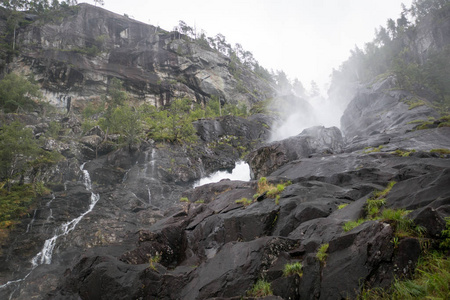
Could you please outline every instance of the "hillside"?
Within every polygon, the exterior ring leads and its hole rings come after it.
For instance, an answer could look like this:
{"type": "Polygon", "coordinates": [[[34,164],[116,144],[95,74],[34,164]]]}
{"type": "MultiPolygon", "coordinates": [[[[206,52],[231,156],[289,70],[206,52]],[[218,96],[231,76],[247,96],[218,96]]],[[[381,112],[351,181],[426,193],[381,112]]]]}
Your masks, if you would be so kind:
{"type": "MultiPolygon", "coordinates": [[[[224,41],[220,47],[215,39],[193,36],[187,26],[171,33],[89,5],[67,6],[51,12],[53,16],[35,12],[21,15],[12,50],[11,30],[3,36],[2,57],[3,78],[0,82],[0,167],[1,173],[0,204],[0,298],[21,299],[401,299],[448,298],[450,235],[450,132],[445,73],[437,72],[448,67],[446,59],[436,68],[433,60],[447,56],[450,9],[448,1],[415,0],[410,12],[425,7],[415,19],[397,29],[382,44],[353,56],[334,72],[330,96],[346,107],[339,127],[313,126],[290,138],[268,143],[277,123],[285,118],[275,106],[282,104],[300,111],[299,118],[312,117],[309,105],[293,91],[296,84],[291,84],[282,71],[276,77],[224,41]],[[250,167],[250,181],[226,180],[194,187],[199,180],[219,170],[231,171],[243,159],[250,167]],[[431,73],[445,84],[431,85],[431,73]]],[[[0,28],[6,28],[12,11],[1,9],[0,28]]]]}

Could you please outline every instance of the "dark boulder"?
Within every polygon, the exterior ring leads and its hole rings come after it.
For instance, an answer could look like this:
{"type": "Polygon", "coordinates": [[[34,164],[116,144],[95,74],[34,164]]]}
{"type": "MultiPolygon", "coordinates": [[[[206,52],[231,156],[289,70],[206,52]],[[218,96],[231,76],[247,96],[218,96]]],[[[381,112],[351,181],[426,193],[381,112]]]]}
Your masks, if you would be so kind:
{"type": "Polygon", "coordinates": [[[278,142],[273,142],[267,145],[263,146],[252,152],[246,157],[251,167],[254,178],[258,178],[262,176],[266,176],[289,162],[303,158],[311,157],[313,155],[323,155],[339,153],[342,151],[344,145],[341,133],[339,129],[335,127],[330,128],[326,128],[322,126],[319,126],[306,129],[298,135],[278,142]]]}

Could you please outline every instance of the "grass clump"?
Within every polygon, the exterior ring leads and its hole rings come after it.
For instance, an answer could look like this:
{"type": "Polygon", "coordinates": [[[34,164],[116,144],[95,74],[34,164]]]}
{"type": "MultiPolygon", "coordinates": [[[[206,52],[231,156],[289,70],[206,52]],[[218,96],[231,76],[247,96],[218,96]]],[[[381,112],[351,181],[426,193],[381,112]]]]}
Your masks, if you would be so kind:
{"type": "Polygon", "coordinates": [[[407,109],[411,110],[417,107],[426,105],[425,101],[421,100],[417,100],[417,101],[407,103],[409,104],[409,108],[407,109]]]}
{"type": "Polygon", "coordinates": [[[189,199],[186,197],[181,197],[179,201],[182,202],[189,203],[189,199]]]}
{"type": "Polygon", "coordinates": [[[445,219],[446,223],[446,227],[441,233],[443,239],[439,246],[443,249],[450,249],[450,217],[448,217],[445,219]]]}
{"type": "Polygon", "coordinates": [[[242,198],[238,200],[235,201],[236,204],[241,204],[245,207],[246,207],[253,203],[253,201],[248,199],[244,197],[245,198],[242,198]]]}
{"type": "Polygon", "coordinates": [[[377,147],[368,147],[364,148],[364,149],[363,153],[366,154],[377,152],[381,152],[381,148],[382,149],[386,146],[380,145],[377,147]]]}
{"type": "Polygon", "coordinates": [[[347,232],[360,225],[366,221],[366,219],[362,218],[361,218],[356,221],[349,221],[347,222],[343,225],[343,229],[346,233],[347,232]]]}
{"type": "Polygon", "coordinates": [[[202,204],[206,202],[202,199],[195,201],[196,204],[202,204]]]}
{"type": "Polygon", "coordinates": [[[322,244],[319,248],[316,254],[316,258],[322,263],[324,263],[327,257],[328,256],[327,251],[329,247],[329,245],[327,242],[326,244],[322,244]]]}
{"type": "Polygon", "coordinates": [[[409,157],[411,154],[416,152],[416,150],[407,151],[398,149],[396,150],[395,151],[391,153],[401,157],[409,157]]]}
{"type": "Polygon", "coordinates": [[[302,268],[302,264],[299,262],[294,262],[296,263],[286,264],[284,268],[283,275],[286,277],[297,274],[300,277],[302,277],[303,273],[302,268]]]}
{"type": "Polygon", "coordinates": [[[267,197],[271,198],[275,198],[278,206],[280,197],[277,197],[284,191],[285,187],[286,187],[292,184],[293,183],[289,181],[284,183],[280,183],[275,186],[275,185],[268,182],[266,177],[261,177],[258,182],[257,190],[257,194],[254,195],[254,199],[255,199],[266,192],[267,197]]]}
{"type": "Polygon", "coordinates": [[[443,155],[445,155],[450,154],[450,149],[440,148],[436,149],[434,149],[430,150],[430,153],[437,153],[443,155]]]}
{"type": "Polygon", "coordinates": [[[382,191],[377,191],[373,193],[373,199],[376,198],[383,198],[387,196],[387,195],[391,190],[396,183],[395,181],[390,181],[392,182],[389,182],[387,187],[382,191]]]}
{"type": "Polygon", "coordinates": [[[338,205],[337,209],[338,207],[338,211],[339,210],[344,208],[350,204],[348,203],[344,203],[339,205],[338,205]]]}
{"type": "Polygon", "coordinates": [[[263,297],[273,295],[273,292],[271,288],[271,284],[268,282],[264,280],[261,279],[257,281],[249,291],[247,291],[247,296],[252,297],[263,297]]]}
{"type": "Polygon", "coordinates": [[[396,281],[393,285],[392,299],[449,299],[450,291],[449,285],[450,279],[450,262],[444,254],[437,252],[432,252],[420,259],[414,275],[413,279],[404,281],[396,281]]]}

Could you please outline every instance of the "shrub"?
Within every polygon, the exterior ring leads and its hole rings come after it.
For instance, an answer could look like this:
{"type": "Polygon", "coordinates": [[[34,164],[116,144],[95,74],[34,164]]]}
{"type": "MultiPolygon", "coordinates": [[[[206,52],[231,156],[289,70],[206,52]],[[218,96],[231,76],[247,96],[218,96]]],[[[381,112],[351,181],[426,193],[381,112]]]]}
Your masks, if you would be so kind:
{"type": "Polygon", "coordinates": [[[270,283],[264,280],[261,279],[257,281],[249,291],[247,291],[247,295],[251,297],[263,297],[273,295],[273,294],[270,283]]]}
{"type": "Polygon", "coordinates": [[[302,268],[302,264],[299,262],[295,262],[297,263],[286,264],[284,268],[283,275],[287,277],[288,276],[294,275],[296,274],[300,277],[302,277],[303,273],[302,268]]]}

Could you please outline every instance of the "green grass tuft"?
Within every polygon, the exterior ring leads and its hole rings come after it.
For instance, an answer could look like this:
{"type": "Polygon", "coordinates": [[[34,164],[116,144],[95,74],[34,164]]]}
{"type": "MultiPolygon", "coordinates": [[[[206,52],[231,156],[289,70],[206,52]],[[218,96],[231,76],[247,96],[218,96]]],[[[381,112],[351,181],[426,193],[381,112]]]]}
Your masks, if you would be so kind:
{"type": "Polygon", "coordinates": [[[271,284],[265,280],[259,279],[253,286],[248,292],[247,290],[247,296],[252,297],[256,297],[258,298],[273,295],[273,292],[271,288],[271,284]]]}
{"type": "Polygon", "coordinates": [[[327,242],[326,244],[322,244],[319,248],[316,254],[316,258],[322,263],[324,263],[327,257],[328,256],[327,251],[329,247],[329,245],[327,242]]]}
{"type": "Polygon", "coordinates": [[[297,263],[287,264],[286,264],[284,268],[283,275],[287,277],[288,276],[294,275],[296,274],[300,277],[302,277],[303,273],[302,268],[302,264],[299,262],[295,262],[297,263]]]}

